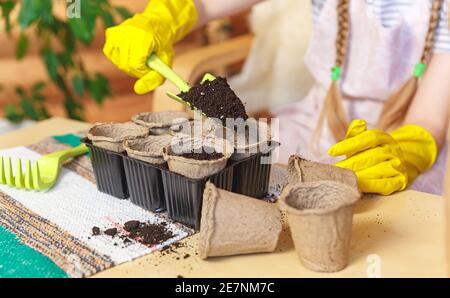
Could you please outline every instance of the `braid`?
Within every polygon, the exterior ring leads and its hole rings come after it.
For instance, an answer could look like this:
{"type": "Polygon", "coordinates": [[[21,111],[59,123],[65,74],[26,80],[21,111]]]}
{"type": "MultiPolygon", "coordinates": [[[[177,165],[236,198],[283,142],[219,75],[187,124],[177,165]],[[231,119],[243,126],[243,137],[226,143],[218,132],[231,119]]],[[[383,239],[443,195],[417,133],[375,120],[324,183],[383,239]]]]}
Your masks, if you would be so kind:
{"type": "Polygon", "coordinates": [[[349,0],[340,0],[338,3],[337,9],[338,17],[337,15],[338,21],[338,29],[336,41],[336,59],[335,66],[343,67],[347,51],[348,45],[350,27],[349,14],[349,0]]]}
{"type": "Polygon", "coordinates": [[[432,11],[430,19],[429,26],[426,38],[425,47],[421,58],[421,62],[426,64],[429,61],[433,47],[436,33],[436,28],[438,27],[440,19],[441,12],[441,8],[443,4],[441,0],[434,0],[432,4],[432,11]]]}
{"type": "Polygon", "coordinates": [[[408,111],[410,105],[417,91],[419,78],[422,74],[426,64],[429,62],[433,48],[436,31],[440,20],[441,11],[443,6],[443,0],[433,0],[432,5],[432,10],[429,23],[428,31],[426,37],[423,53],[420,62],[422,64],[416,65],[416,69],[419,66],[419,70],[416,74],[416,70],[413,77],[409,80],[385,103],[377,126],[382,129],[388,130],[394,128],[402,123],[408,111]]]}
{"type": "Polygon", "coordinates": [[[315,130],[312,139],[313,152],[318,152],[317,148],[322,130],[323,124],[326,118],[328,121],[328,125],[336,140],[343,139],[349,124],[347,114],[344,108],[338,80],[345,62],[348,46],[350,27],[349,4],[351,0],[338,0],[337,7],[338,30],[336,38],[336,56],[335,65],[333,69],[333,80],[326,96],[322,110],[315,130]]]}

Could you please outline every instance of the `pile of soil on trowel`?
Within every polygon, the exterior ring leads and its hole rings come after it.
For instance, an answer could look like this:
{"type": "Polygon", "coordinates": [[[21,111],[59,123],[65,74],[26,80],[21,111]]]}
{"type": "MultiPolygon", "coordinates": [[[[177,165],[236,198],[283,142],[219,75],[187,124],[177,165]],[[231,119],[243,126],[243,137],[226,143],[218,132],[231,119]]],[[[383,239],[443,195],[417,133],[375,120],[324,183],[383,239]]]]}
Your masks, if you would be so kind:
{"type": "Polygon", "coordinates": [[[200,110],[208,117],[213,118],[217,118],[225,124],[227,118],[237,119],[242,118],[244,121],[248,119],[244,104],[242,102],[228,84],[226,78],[218,77],[212,81],[205,81],[204,83],[194,86],[187,92],[181,93],[179,96],[185,101],[191,104],[195,109],[200,110]]]}

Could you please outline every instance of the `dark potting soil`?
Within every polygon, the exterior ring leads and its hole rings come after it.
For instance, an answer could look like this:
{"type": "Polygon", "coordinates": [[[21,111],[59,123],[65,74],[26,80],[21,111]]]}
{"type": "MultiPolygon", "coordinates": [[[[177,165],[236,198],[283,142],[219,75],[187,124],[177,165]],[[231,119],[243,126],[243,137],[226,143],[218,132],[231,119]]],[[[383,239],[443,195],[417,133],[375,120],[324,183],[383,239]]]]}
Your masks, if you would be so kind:
{"type": "Polygon", "coordinates": [[[117,229],[118,228],[112,228],[105,230],[105,232],[104,233],[109,236],[113,237],[116,236],[117,232],[118,232],[117,229]]]}
{"type": "Polygon", "coordinates": [[[145,244],[146,245],[154,245],[162,243],[166,241],[174,236],[172,232],[168,231],[164,226],[158,225],[144,225],[137,234],[141,239],[141,243],[145,244]]]}
{"type": "MultiPolygon", "coordinates": [[[[128,233],[126,234],[119,235],[125,245],[133,241],[134,240],[145,245],[153,246],[152,245],[160,244],[170,239],[174,236],[172,232],[167,229],[167,223],[153,224],[141,222],[136,220],[132,220],[125,223],[123,229],[128,233]]],[[[119,232],[117,228],[111,228],[104,231],[104,234],[114,238],[119,232]]],[[[100,235],[102,233],[98,227],[94,227],[92,230],[94,236],[100,235]]]]}
{"type": "Polygon", "coordinates": [[[98,227],[93,227],[92,230],[92,235],[96,236],[100,234],[100,228],[98,227]]]}
{"type": "Polygon", "coordinates": [[[197,85],[193,87],[187,92],[179,94],[182,99],[190,104],[197,109],[202,111],[207,116],[211,118],[216,118],[225,123],[227,118],[231,118],[236,119],[241,118],[244,120],[248,120],[244,104],[230,87],[225,78],[219,77],[212,81],[207,81],[202,84],[197,85]]]}
{"type": "Polygon", "coordinates": [[[222,158],[224,155],[221,153],[216,152],[210,153],[208,153],[204,151],[200,152],[188,152],[178,155],[179,156],[190,159],[199,160],[216,160],[222,158]]]}
{"type": "Polygon", "coordinates": [[[138,230],[140,226],[140,222],[136,220],[131,220],[133,221],[129,221],[124,224],[124,230],[128,232],[130,232],[138,230]]]}

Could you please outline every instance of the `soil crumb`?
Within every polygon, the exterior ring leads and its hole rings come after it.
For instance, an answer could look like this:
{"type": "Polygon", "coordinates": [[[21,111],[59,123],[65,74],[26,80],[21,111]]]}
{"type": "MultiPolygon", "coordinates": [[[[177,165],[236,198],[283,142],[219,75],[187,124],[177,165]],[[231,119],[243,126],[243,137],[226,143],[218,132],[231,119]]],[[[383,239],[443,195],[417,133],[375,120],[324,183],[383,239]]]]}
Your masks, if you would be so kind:
{"type": "Polygon", "coordinates": [[[98,227],[93,227],[92,230],[92,235],[95,236],[100,235],[100,228],[98,227]]]}
{"type": "Polygon", "coordinates": [[[129,221],[124,224],[124,230],[128,232],[136,231],[140,226],[140,222],[136,220],[131,220],[133,221],[129,221]]]}
{"type": "Polygon", "coordinates": [[[118,232],[117,229],[118,228],[112,228],[105,230],[105,232],[104,233],[109,236],[113,237],[116,236],[117,232],[118,232]]]}
{"type": "Polygon", "coordinates": [[[245,106],[228,84],[226,78],[218,77],[212,81],[207,81],[202,84],[197,85],[193,87],[187,92],[178,95],[185,101],[189,103],[197,109],[202,111],[206,115],[211,118],[217,118],[225,124],[227,118],[248,120],[248,116],[245,109],[245,106]]]}

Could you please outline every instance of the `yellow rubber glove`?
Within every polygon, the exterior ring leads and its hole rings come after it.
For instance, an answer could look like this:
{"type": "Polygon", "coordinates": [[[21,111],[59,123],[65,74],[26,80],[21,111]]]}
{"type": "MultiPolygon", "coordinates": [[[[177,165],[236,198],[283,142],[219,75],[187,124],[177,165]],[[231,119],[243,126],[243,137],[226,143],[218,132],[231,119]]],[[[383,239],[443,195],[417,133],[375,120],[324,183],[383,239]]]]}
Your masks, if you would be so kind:
{"type": "Polygon", "coordinates": [[[417,176],[431,168],[435,163],[438,153],[437,143],[432,135],[427,130],[420,126],[416,125],[406,125],[390,133],[391,135],[401,148],[404,160],[406,165],[409,181],[411,183],[415,180],[417,176]]]}
{"type": "Polygon", "coordinates": [[[134,77],[139,78],[134,87],[136,94],[144,94],[150,92],[164,82],[164,78],[154,71],[149,68],[146,63],[150,54],[154,52],[167,64],[171,65],[173,56],[173,43],[181,39],[190,31],[197,21],[198,15],[194,0],[151,0],[143,13],[137,14],[119,25],[106,29],[106,42],[103,49],[104,54],[121,70],[134,77]]]}
{"type": "Polygon", "coordinates": [[[350,125],[345,139],[331,147],[328,153],[332,156],[340,156],[344,155],[348,158],[335,165],[345,168],[353,170],[358,178],[359,190],[366,193],[377,193],[385,195],[391,194],[397,191],[403,190],[421,173],[427,170],[434,164],[437,154],[437,146],[432,135],[423,128],[419,126],[411,125],[404,126],[397,130],[389,134],[380,130],[367,130],[367,126],[365,120],[354,120],[350,125]]]}

